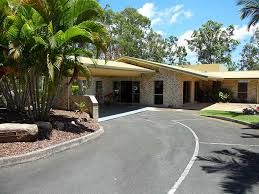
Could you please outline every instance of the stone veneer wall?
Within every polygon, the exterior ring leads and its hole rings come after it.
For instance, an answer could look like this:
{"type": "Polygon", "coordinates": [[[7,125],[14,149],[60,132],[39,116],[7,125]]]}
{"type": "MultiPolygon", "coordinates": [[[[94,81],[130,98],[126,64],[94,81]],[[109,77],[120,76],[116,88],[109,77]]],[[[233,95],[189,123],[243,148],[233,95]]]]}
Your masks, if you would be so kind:
{"type": "Polygon", "coordinates": [[[90,95],[82,96],[72,96],[71,93],[70,89],[67,86],[69,79],[65,78],[62,82],[63,87],[58,92],[57,96],[53,104],[53,108],[67,110],[76,110],[77,108],[75,104],[75,102],[79,103],[83,101],[84,102],[85,102],[89,111],[88,112],[94,119],[98,119],[99,116],[98,103],[94,96],[88,96],[90,95]]]}
{"type": "Polygon", "coordinates": [[[93,96],[87,95],[83,95],[85,96],[70,96],[70,109],[73,110],[78,110],[78,107],[76,106],[75,102],[78,103],[82,102],[86,103],[86,104],[88,111],[87,111],[93,119],[98,119],[99,117],[99,110],[98,103],[95,97],[93,96]]]}
{"type": "MultiPolygon", "coordinates": [[[[258,85],[258,81],[256,80],[249,80],[248,83],[248,102],[251,103],[258,103],[257,100],[258,85]]],[[[238,80],[225,80],[222,82],[222,86],[223,88],[227,88],[229,89],[233,92],[233,96],[235,100],[238,100],[238,80]]]]}
{"type": "Polygon", "coordinates": [[[140,100],[141,100],[141,104],[146,105],[154,105],[154,91],[155,81],[163,81],[164,87],[163,95],[164,99],[164,103],[163,106],[168,107],[168,106],[177,107],[181,107],[183,103],[183,101],[181,95],[181,86],[179,78],[177,77],[177,73],[175,72],[164,69],[159,69],[159,71],[155,75],[145,74],[142,76],[141,81],[140,87],[141,91],[140,100]]]}
{"type": "Polygon", "coordinates": [[[102,81],[103,83],[103,94],[104,96],[113,92],[113,82],[116,81],[140,81],[140,105],[154,106],[154,82],[157,81],[163,81],[164,83],[164,103],[162,106],[168,107],[169,106],[177,107],[181,107],[183,102],[181,85],[179,79],[179,78],[175,72],[163,69],[161,69],[155,74],[144,74],[143,73],[141,77],[93,77],[90,84],[88,92],[89,95],[95,95],[96,83],[96,81],[102,81]]]}

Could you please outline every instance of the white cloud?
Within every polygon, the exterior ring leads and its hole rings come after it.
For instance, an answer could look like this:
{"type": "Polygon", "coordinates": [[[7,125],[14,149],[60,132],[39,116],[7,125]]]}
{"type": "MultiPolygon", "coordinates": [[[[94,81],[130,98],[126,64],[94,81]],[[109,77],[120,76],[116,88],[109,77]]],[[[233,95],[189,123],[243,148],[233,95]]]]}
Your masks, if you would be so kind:
{"type": "Polygon", "coordinates": [[[192,38],[193,30],[188,30],[190,31],[187,31],[181,35],[179,36],[178,41],[178,46],[182,46],[185,47],[188,55],[188,60],[193,64],[195,64],[197,61],[197,54],[189,49],[188,47],[188,43],[187,40],[191,40],[192,38]]]}
{"type": "Polygon", "coordinates": [[[155,9],[155,5],[152,3],[147,3],[143,5],[144,6],[139,9],[138,8],[138,12],[144,16],[149,17],[147,18],[152,18],[154,15],[155,9]]]}
{"type": "Polygon", "coordinates": [[[187,31],[180,36],[179,35],[178,42],[178,46],[183,46],[187,48],[188,44],[187,40],[191,40],[191,37],[193,33],[193,30],[188,30],[190,31],[187,31]]]}
{"type": "Polygon", "coordinates": [[[177,12],[181,10],[184,6],[181,4],[179,4],[177,5],[173,7],[172,6],[172,10],[173,12],[177,12]]]}
{"type": "Polygon", "coordinates": [[[159,30],[160,31],[156,31],[156,33],[160,34],[162,37],[165,33],[163,31],[159,30]]]}
{"type": "Polygon", "coordinates": [[[240,27],[237,25],[235,25],[235,29],[233,38],[240,41],[244,40],[246,38],[251,37],[254,33],[257,27],[258,28],[259,28],[259,24],[255,25],[257,26],[252,26],[248,32],[248,29],[246,25],[244,25],[240,27]]]}
{"type": "Polygon", "coordinates": [[[181,21],[183,18],[187,19],[193,16],[193,14],[189,9],[188,11],[184,9],[184,5],[180,4],[175,5],[165,9],[158,10],[155,5],[154,3],[149,2],[147,3],[146,3],[140,8],[138,10],[139,13],[149,18],[151,21],[152,26],[164,24],[170,22],[170,24],[177,23],[181,15],[181,21]]]}
{"type": "Polygon", "coordinates": [[[186,11],[182,13],[186,16],[185,17],[189,18],[193,16],[193,13],[190,11],[186,11]]]}
{"type": "Polygon", "coordinates": [[[181,12],[177,12],[174,14],[173,15],[170,20],[170,22],[171,24],[176,23],[179,16],[180,16],[181,12]]]}

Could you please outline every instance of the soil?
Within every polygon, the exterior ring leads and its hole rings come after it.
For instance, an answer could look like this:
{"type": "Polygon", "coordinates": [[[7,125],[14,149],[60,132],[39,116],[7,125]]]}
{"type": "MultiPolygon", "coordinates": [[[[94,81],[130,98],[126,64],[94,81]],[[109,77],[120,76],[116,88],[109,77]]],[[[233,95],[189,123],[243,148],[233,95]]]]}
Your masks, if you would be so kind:
{"type": "MultiPolygon", "coordinates": [[[[72,111],[52,110],[50,120],[52,124],[53,128],[50,132],[47,138],[43,138],[34,142],[22,142],[4,143],[0,143],[0,157],[10,156],[23,154],[40,149],[41,149],[60,143],[73,139],[78,138],[85,135],[93,132],[99,129],[100,125],[94,120],[90,118],[90,116],[86,113],[80,113],[72,111]],[[60,122],[64,124],[64,128],[58,129],[55,125],[56,122],[60,122]]],[[[0,109],[0,123],[34,123],[28,119],[25,115],[20,115],[14,112],[8,112],[4,109],[0,109]]]]}

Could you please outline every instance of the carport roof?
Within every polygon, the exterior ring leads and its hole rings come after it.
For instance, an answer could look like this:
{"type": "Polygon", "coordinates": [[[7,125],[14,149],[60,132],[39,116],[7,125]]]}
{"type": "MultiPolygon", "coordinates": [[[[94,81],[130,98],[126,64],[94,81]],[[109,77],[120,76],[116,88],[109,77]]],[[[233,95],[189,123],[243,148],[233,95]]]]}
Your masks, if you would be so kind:
{"type": "Polygon", "coordinates": [[[116,61],[128,63],[147,68],[155,69],[156,70],[159,68],[163,68],[170,69],[170,70],[186,74],[198,77],[216,80],[233,79],[259,79],[259,71],[229,71],[211,72],[207,72],[195,70],[189,68],[172,65],[163,64],[161,63],[153,62],[141,59],[130,57],[122,57],[116,60],[116,61]]]}
{"type": "Polygon", "coordinates": [[[89,69],[93,76],[139,76],[144,73],[155,73],[155,70],[152,70],[147,68],[141,67],[134,65],[122,62],[112,61],[107,61],[99,59],[92,59],[84,57],[79,57],[79,61],[84,64],[87,65],[89,69]]]}
{"type": "Polygon", "coordinates": [[[182,67],[173,65],[169,65],[161,63],[154,62],[141,59],[130,57],[122,57],[118,59],[115,61],[122,62],[133,64],[138,66],[152,69],[157,70],[160,68],[164,68],[178,72],[194,76],[204,78],[208,78],[208,76],[207,74],[200,71],[195,70],[182,67]]]}

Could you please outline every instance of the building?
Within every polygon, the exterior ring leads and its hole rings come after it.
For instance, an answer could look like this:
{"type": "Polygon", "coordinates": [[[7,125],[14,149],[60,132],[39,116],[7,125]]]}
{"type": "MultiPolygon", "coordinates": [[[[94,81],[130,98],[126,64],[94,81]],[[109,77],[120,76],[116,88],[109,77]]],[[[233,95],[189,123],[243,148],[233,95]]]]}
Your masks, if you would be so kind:
{"type": "MultiPolygon", "coordinates": [[[[201,91],[208,90],[214,90],[220,87],[229,89],[233,92],[234,102],[259,103],[259,71],[229,71],[223,66],[219,64],[212,64],[190,65],[181,67],[163,64],[144,60],[130,57],[122,57],[114,61],[95,60],[95,62],[88,58],[81,57],[80,59],[90,70],[92,77],[86,94],[95,96],[99,103],[123,103],[153,106],[172,107],[178,108],[187,103],[196,103],[203,102],[207,100],[201,93],[201,91]]],[[[62,92],[62,97],[56,102],[56,106],[70,109],[74,106],[72,101],[84,98],[77,95],[72,97],[71,90],[62,92]]]]}

